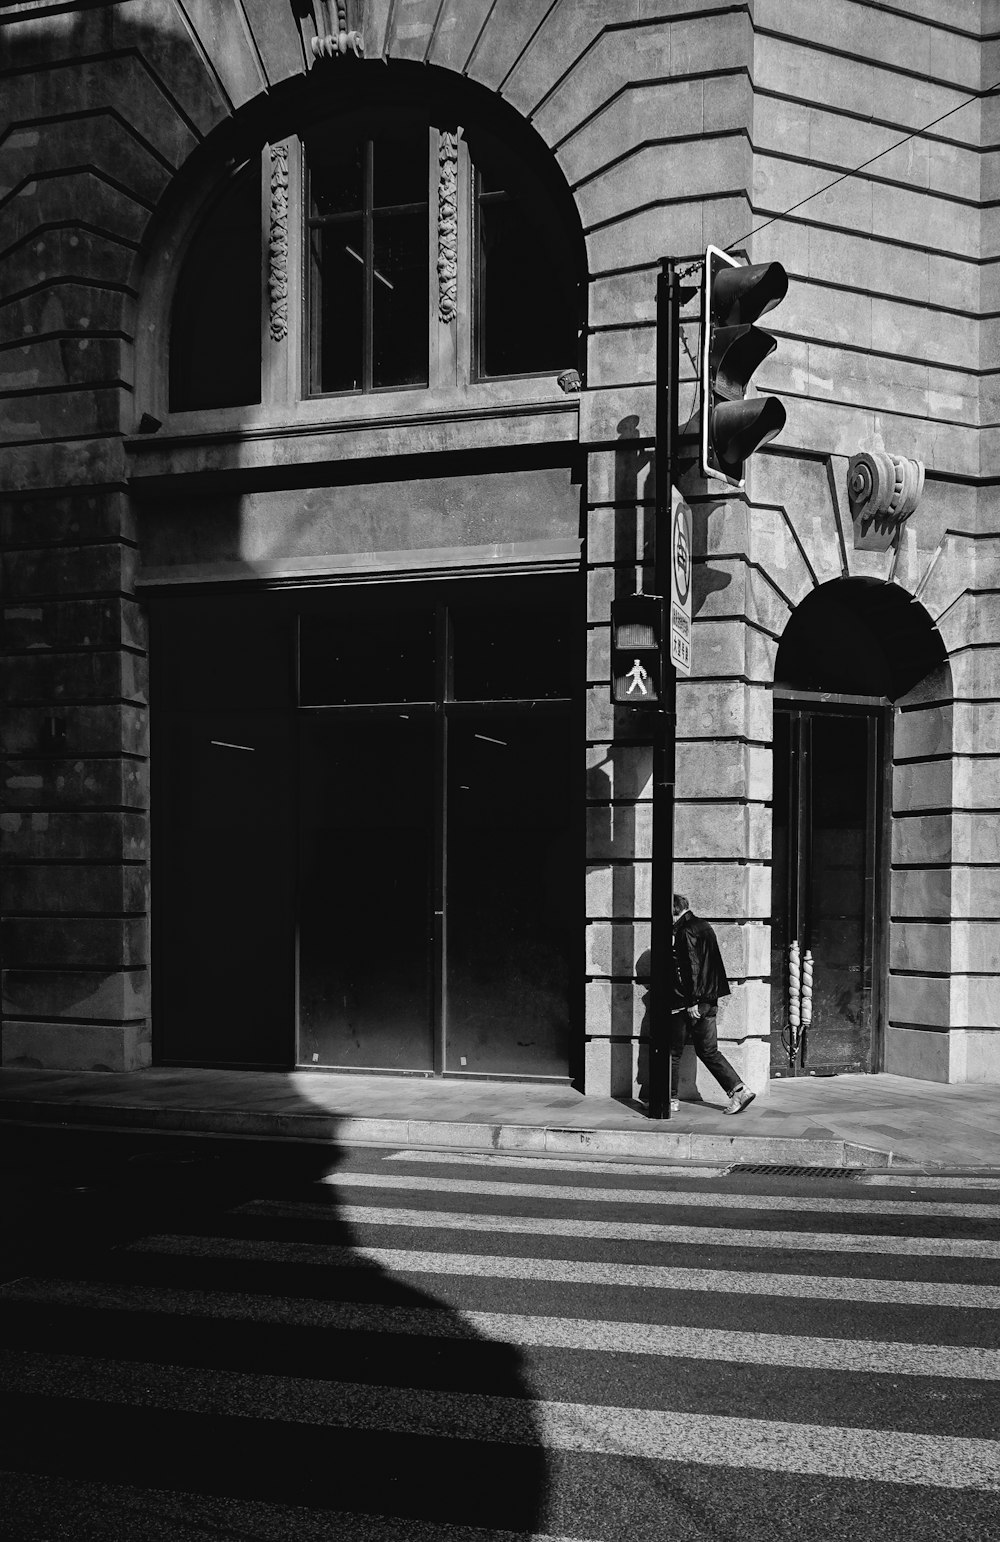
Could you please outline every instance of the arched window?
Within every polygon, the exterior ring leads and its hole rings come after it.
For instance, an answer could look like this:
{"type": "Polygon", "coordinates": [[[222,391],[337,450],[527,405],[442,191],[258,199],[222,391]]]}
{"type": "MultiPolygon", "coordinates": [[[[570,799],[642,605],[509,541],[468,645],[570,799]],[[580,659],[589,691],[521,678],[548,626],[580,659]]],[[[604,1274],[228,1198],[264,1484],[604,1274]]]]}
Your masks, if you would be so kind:
{"type": "Polygon", "coordinates": [[[262,150],[229,185],[202,223],[185,257],[173,300],[169,352],[170,410],[179,412],[422,388],[445,394],[481,382],[579,369],[585,274],[583,235],[566,183],[534,131],[493,94],[432,67],[383,66],[351,72],[332,114],[326,97],[306,99],[301,132],[262,150]],[[281,292],[281,321],[275,325],[275,291],[281,292]],[[262,199],[262,166],[271,199],[262,199]],[[281,191],[276,193],[275,164],[281,168],[281,191]]]}
{"type": "Polygon", "coordinates": [[[547,188],[525,163],[491,133],[473,129],[469,135],[474,204],[475,372],[479,378],[557,371],[576,363],[578,275],[574,273],[573,254],[547,188]]]}
{"type": "Polygon", "coordinates": [[[308,253],[309,381],[312,392],[369,391],[387,387],[428,384],[429,347],[429,128],[426,118],[414,113],[389,111],[374,120],[354,116],[315,133],[306,143],[308,178],[308,253]]]}
{"type": "Polygon", "coordinates": [[[197,231],[184,260],[174,296],[171,319],[169,400],[172,412],[254,404],[261,400],[261,333],[262,295],[260,162],[256,160],[241,171],[217,200],[197,231]]]}

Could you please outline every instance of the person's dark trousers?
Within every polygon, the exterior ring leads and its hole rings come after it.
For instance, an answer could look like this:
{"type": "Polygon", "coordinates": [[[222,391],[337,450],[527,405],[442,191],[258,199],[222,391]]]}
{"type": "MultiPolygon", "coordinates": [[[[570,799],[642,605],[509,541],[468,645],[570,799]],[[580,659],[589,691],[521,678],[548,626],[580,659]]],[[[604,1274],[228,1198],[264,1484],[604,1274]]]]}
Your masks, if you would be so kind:
{"type": "Polygon", "coordinates": [[[686,1038],[693,1044],[697,1056],[719,1083],[727,1095],[742,1084],[740,1077],[718,1048],[717,1037],[717,1008],[704,1013],[696,1020],[690,1017],[686,1010],[673,1011],[671,1022],[671,1094],[677,1097],[681,1059],[686,1038]]]}

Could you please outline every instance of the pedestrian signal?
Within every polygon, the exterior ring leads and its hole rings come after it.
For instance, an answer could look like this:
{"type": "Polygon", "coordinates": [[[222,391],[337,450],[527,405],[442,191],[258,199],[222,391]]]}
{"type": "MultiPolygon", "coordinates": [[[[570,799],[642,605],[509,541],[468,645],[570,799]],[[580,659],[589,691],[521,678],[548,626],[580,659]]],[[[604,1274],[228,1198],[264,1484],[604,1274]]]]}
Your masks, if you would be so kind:
{"type": "Polygon", "coordinates": [[[775,396],[745,397],[754,371],[778,347],[775,337],[753,324],[758,317],[777,306],[787,293],[787,273],[780,263],[745,265],[712,245],[706,252],[701,390],[702,470],[704,475],[725,478],[732,486],[744,486],[746,462],[753,453],[780,433],[786,421],[785,407],[775,396]]]}
{"type": "Polygon", "coordinates": [[[663,701],[663,674],[664,602],[661,596],[641,594],[613,600],[611,610],[611,696],[613,704],[641,708],[661,708],[663,701]]]}

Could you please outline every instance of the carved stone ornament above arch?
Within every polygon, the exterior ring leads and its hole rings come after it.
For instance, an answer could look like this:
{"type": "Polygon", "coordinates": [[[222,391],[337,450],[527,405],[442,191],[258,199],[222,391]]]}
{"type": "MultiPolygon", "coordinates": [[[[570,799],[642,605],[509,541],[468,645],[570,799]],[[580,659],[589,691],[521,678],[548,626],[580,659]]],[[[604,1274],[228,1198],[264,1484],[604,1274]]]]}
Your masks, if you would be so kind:
{"type": "Polygon", "coordinates": [[[296,16],[312,25],[313,35],[309,43],[315,61],[351,56],[361,59],[365,53],[363,26],[363,0],[291,0],[296,16]]]}
{"type": "Polygon", "coordinates": [[[885,551],[897,541],[904,523],[917,507],[924,485],[924,465],[919,461],[898,456],[877,448],[852,456],[849,463],[847,485],[856,550],[885,551]]]}

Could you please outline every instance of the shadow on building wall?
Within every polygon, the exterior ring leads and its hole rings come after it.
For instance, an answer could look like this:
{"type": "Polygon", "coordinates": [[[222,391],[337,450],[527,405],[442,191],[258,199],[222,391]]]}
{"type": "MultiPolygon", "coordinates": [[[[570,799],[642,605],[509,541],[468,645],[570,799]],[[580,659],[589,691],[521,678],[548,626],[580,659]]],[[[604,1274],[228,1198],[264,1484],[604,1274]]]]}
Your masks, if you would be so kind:
{"type": "MultiPolygon", "coordinates": [[[[606,863],[610,871],[611,922],[600,963],[609,981],[613,1092],[629,1102],[636,1083],[640,1099],[648,1092],[648,1041],[654,1025],[649,987],[650,965],[649,942],[653,715],[625,707],[613,707],[613,741],[607,745],[604,761],[589,769],[587,795],[590,808],[589,855],[592,866],[606,863]]],[[[619,448],[615,451],[612,558],[611,599],[653,589],[656,527],[656,450],[640,440],[640,418],[630,414],[618,423],[619,448]]],[[[709,563],[709,522],[721,504],[694,501],[692,508],[693,566],[693,613],[696,617],[709,603],[711,596],[731,585],[731,573],[709,563]]],[[[682,1064],[681,1089],[684,1096],[696,1096],[693,1051],[687,1049],[682,1064]]],[[[684,491],[697,466],[682,461],[684,491]]]]}

